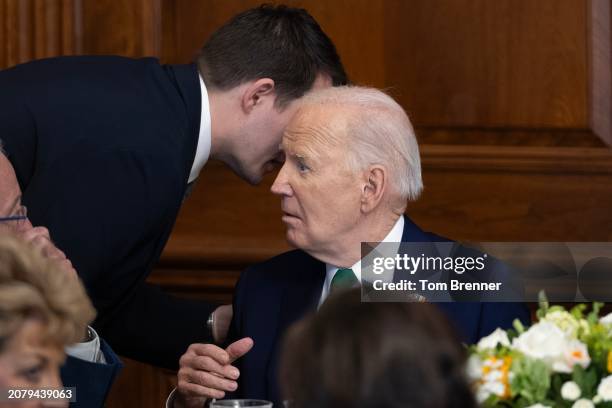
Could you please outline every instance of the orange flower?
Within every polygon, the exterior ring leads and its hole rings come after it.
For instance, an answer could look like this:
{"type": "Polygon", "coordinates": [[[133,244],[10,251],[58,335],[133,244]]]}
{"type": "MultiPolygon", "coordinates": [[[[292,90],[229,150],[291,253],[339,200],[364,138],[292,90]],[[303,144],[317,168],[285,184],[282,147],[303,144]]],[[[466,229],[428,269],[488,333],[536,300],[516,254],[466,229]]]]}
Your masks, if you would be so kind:
{"type": "Polygon", "coordinates": [[[607,368],[609,373],[612,373],[612,351],[611,349],[608,353],[607,362],[607,368]]]}

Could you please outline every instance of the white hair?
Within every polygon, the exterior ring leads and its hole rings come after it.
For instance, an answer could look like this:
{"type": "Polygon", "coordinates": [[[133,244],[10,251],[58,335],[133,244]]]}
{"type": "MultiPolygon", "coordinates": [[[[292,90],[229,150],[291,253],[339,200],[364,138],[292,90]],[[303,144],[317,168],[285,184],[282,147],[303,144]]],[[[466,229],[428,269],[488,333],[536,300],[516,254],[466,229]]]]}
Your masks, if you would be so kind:
{"type": "Polygon", "coordinates": [[[378,89],[355,86],[340,86],[309,92],[300,102],[301,109],[308,106],[336,105],[349,110],[350,114],[347,133],[350,142],[346,145],[348,166],[354,171],[361,171],[372,165],[378,164],[386,167],[390,173],[390,184],[401,198],[413,200],[419,196],[423,188],[419,150],[414,130],[407,115],[401,106],[391,97],[378,89]]]}

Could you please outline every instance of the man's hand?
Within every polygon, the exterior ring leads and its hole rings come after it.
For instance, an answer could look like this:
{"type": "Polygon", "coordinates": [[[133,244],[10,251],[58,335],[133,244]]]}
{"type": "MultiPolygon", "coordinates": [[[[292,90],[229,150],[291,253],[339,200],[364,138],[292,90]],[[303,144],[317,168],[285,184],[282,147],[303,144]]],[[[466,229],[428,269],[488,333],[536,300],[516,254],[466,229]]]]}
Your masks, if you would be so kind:
{"type": "Polygon", "coordinates": [[[225,392],[237,390],[237,380],[240,374],[238,369],[230,364],[253,348],[253,339],[246,337],[229,345],[225,350],[212,344],[192,344],[181,358],[179,364],[177,395],[174,404],[174,408],[201,408],[206,400],[210,398],[219,399],[225,397],[225,392]]]}
{"type": "Polygon", "coordinates": [[[214,312],[213,327],[212,332],[214,340],[216,344],[221,344],[225,342],[233,314],[233,309],[232,305],[222,305],[217,308],[214,312]]]}
{"type": "Polygon", "coordinates": [[[32,227],[20,233],[20,237],[42,253],[42,255],[59,263],[62,269],[72,276],[77,277],[77,274],[71,262],[61,250],[57,248],[51,240],[48,229],[44,227],[32,227]]]}

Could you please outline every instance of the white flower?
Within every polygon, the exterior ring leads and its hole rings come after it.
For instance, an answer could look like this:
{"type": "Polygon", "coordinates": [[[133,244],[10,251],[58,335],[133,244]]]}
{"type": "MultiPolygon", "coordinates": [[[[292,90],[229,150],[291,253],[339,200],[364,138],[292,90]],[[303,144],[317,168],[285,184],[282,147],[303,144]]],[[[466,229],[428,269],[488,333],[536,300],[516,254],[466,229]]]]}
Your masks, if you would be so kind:
{"type": "Polygon", "coordinates": [[[604,401],[612,401],[612,375],[610,375],[602,379],[597,389],[597,396],[601,398],[604,401]]]}
{"type": "Polygon", "coordinates": [[[551,407],[550,407],[539,403],[532,405],[526,408],[551,408],[551,407]]]}
{"type": "Polygon", "coordinates": [[[477,381],[481,379],[483,373],[482,366],[482,361],[478,355],[472,353],[467,361],[466,367],[468,379],[472,381],[477,381]]]}
{"type": "Polygon", "coordinates": [[[483,403],[487,398],[492,395],[496,395],[502,397],[505,391],[505,385],[500,381],[486,381],[478,387],[476,397],[479,403],[483,403]]]}
{"type": "Polygon", "coordinates": [[[564,354],[568,347],[568,341],[564,332],[557,326],[550,322],[542,321],[535,324],[521,335],[513,340],[513,348],[521,352],[528,357],[541,360],[555,371],[567,373],[572,372],[565,360],[564,354]]]}
{"type": "Polygon", "coordinates": [[[481,386],[480,385],[477,389],[476,394],[476,398],[479,404],[481,404],[488,399],[491,394],[491,392],[487,389],[481,386]]]}
{"type": "Polygon", "coordinates": [[[581,397],[581,391],[579,387],[575,382],[571,381],[566,381],[563,385],[561,389],[561,395],[563,399],[570,401],[574,401],[581,397]]]}
{"type": "Polygon", "coordinates": [[[503,373],[499,370],[492,370],[483,376],[483,381],[490,382],[501,382],[503,377],[503,373]]]}
{"type": "Polygon", "coordinates": [[[582,398],[576,401],[572,406],[572,408],[594,408],[595,406],[593,402],[591,400],[582,398]]]}
{"type": "Polygon", "coordinates": [[[612,325],[612,313],[609,314],[600,318],[599,321],[601,324],[606,325],[612,325]]]}
{"type": "Polygon", "coordinates": [[[484,382],[483,388],[488,389],[494,394],[498,396],[503,396],[504,394],[505,388],[504,384],[500,381],[489,381],[485,383],[484,382]]]}
{"type": "Polygon", "coordinates": [[[568,312],[564,310],[556,310],[551,312],[547,313],[541,321],[547,321],[554,324],[566,333],[569,337],[576,337],[580,324],[578,320],[572,315],[568,312]]]}
{"type": "Polygon", "coordinates": [[[587,368],[591,361],[588,351],[587,346],[583,343],[577,340],[572,340],[568,342],[568,346],[564,353],[567,364],[572,369],[574,365],[578,364],[584,368],[587,368]]]}
{"type": "Polygon", "coordinates": [[[477,347],[481,351],[489,349],[495,349],[499,343],[504,346],[510,346],[510,342],[507,333],[503,330],[498,328],[489,335],[483,338],[478,342],[477,347]]]}

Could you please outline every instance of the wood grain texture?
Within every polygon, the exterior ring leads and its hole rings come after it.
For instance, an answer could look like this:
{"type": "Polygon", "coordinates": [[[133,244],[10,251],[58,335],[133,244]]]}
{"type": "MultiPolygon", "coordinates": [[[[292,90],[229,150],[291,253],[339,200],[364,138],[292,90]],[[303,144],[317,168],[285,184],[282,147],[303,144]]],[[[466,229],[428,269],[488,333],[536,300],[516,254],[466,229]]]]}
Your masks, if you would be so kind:
{"type": "Polygon", "coordinates": [[[423,148],[425,191],[421,199],[409,206],[407,213],[427,229],[454,239],[482,241],[612,241],[612,217],[609,213],[612,203],[612,190],[609,185],[612,180],[612,156],[608,149],[525,148],[449,147],[428,146],[423,148]]]}
{"type": "Polygon", "coordinates": [[[611,8],[609,0],[589,0],[590,11],[588,33],[591,39],[589,53],[590,82],[589,86],[590,108],[590,122],[595,133],[609,145],[612,145],[612,54],[611,8]]]}
{"type": "Polygon", "coordinates": [[[79,19],[78,8],[81,0],[0,0],[0,68],[6,67],[31,60],[61,55],[70,55],[79,51],[79,40],[76,29],[79,25],[79,19]]]}
{"type": "Polygon", "coordinates": [[[173,371],[158,368],[129,359],[122,357],[124,367],[118,378],[113,385],[105,406],[109,408],[122,408],[153,407],[160,408],[165,407],[165,402],[170,392],[176,385],[176,375],[173,371]]]}
{"type": "Polygon", "coordinates": [[[588,129],[578,130],[574,129],[528,128],[514,128],[504,127],[500,128],[482,127],[459,127],[417,126],[415,129],[419,144],[450,145],[520,146],[541,147],[602,147],[606,146],[603,140],[595,135],[593,130],[588,129]]]}
{"type": "Polygon", "coordinates": [[[102,54],[121,55],[130,57],[157,56],[161,53],[162,18],[161,13],[162,9],[161,0],[135,0],[131,1],[103,0],[82,0],[83,36],[83,52],[87,54],[102,54]]]}
{"type": "Polygon", "coordinates": [[[387,31],[386,41],[387,55],[392,56],[394,63],[387,65],[387,84],[397,88],[397,96],[413,115],[417,125],[521,127],[559,127],[584,128],[588,126],[587,101],[587,10],[585,1],[565,0],[501,0],[493,2],[482,0],[447,1],[441,0],[390,1],[385,18],[387,31]]]}

